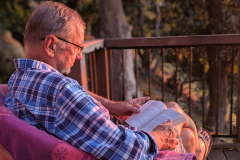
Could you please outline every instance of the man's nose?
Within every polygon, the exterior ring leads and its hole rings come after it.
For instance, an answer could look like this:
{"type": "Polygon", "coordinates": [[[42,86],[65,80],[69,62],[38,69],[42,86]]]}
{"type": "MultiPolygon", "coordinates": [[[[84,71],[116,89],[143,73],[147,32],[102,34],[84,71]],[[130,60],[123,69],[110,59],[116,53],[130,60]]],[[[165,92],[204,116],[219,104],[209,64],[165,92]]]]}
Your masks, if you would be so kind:
{"type": "Polygon", "coordinates": [[[81,60],[82,60],[82,53],[76,55],[76,59],[81,60]]]}

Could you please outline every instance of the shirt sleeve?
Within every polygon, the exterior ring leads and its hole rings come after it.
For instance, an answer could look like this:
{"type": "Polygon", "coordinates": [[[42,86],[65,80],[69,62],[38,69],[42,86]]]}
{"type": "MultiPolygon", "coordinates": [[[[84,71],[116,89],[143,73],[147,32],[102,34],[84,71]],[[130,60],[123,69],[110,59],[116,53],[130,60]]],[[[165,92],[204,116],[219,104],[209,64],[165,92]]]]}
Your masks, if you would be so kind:
{"type": "Polygon", "coordinates": [[[88,94],[82,87],[77,84],[73,83],[67,84],[60,90],[56,99],[56,111],[55,134],[57,137],[70,143],[77,148],[87,152],[99,159],[139,159],[152,159],[158,155],[158,148],[155,141],[150,134],[142,131],[133,130],[122,125],[115,125],[106,115],[98,104],[94,103],[91,98],[88,94]]]}

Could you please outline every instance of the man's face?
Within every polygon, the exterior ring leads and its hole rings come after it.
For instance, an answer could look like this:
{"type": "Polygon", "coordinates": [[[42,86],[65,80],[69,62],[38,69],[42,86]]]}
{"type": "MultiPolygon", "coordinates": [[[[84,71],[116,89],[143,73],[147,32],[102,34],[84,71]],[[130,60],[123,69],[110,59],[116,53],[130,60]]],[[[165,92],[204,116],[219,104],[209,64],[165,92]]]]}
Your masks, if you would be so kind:
{"type": "MultiPolygon", "coordinates": [[[[57,45],[57,50],[55,58],[56,58],[56,66],[58,71],[64,74],[69,74],[72,67],[76,59],[81,60],[82,58],[82,53],[83,52],[79,51],[78,47],[75,46],[66,42],[63,42],[63,41],[60,43],[67,43],[63,45],[66,47],[62,47],[59,45],[57,45]]],[[[84,38],[84,29],[81,27],[75,25],[71,25],[73,26],[73,31],[71,35],[67,38],[65,40],[80,46],[83,44],[84,38]]],[[[58,40],[60,41],[62,40],[58,40]]]]}

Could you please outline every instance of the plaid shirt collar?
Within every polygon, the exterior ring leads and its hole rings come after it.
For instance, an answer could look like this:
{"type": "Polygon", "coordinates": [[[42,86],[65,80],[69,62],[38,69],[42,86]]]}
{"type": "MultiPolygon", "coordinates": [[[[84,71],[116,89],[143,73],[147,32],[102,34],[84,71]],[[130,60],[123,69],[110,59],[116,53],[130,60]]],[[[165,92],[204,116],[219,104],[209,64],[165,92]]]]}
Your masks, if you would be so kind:
{"type": "Polygon", "coordinates": [[[62,75],[61,73],[51,66],[43,62],[31,59],[21,58],[17,58],[19,59],[14,59],[14,64],[16,69],[19,70],[35,69],[43,70],[49,72],[56,72],[58,74],[62,75]]]}

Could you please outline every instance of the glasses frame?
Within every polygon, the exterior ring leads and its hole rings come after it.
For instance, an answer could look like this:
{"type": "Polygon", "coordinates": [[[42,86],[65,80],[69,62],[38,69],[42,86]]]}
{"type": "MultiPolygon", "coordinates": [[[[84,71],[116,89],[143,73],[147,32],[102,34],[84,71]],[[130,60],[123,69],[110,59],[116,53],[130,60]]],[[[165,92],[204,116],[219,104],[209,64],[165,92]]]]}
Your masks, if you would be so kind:
{"type": "MultiPolygon", "coordinates": [[[[83,52],[84,46],[80,46],[66,40],[62,38],[54,36],[57,38],[58,38],[58,39],[71,44],[75,46],[80,48],[82,53],[82,50],[83,52]]],[[[42,38],[41,39],[41,40],[45,40],[46,37],[42,38]]]]}

